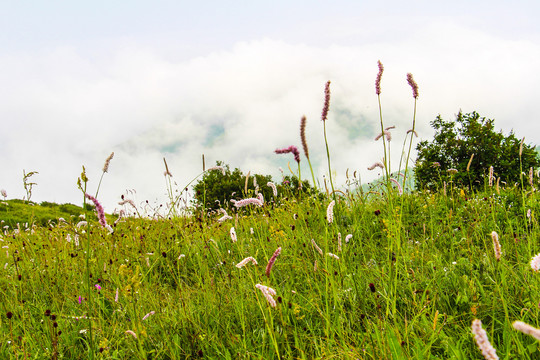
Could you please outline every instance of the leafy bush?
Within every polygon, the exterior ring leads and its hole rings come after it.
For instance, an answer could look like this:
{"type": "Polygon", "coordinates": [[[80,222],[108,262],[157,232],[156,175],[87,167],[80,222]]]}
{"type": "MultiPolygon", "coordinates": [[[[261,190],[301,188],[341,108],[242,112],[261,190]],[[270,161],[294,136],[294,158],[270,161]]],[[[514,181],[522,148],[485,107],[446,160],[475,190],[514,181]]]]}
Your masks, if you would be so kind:
{"type": "MultiPolygon", "coordinates": [[[[271,175],[252,174],[249,178],[246,191],[246,176],[236,167],[232,172],[229,166],[218,161],[216,166],[223,166],[225,172],[225,176],[218,170],[205,172],[202,178],[193,187],[194,193],[194,205],[198,208],[203,206],[207,209],[216,209],[229,207],[231,198],[237,200],[248,197],[255,197],[255,187],[253,181],[254,177],[258,186],[258,192],[262,193],[265,201],[269,201],[274,198],[272,190],[266,183],[273,182],[271,175]]],[[[298,188],[299,182],[297,177],[285,176],[281,184],[275,183],[278,191],[278,197],[283,195],[288,196],[294,196],[298,195],[298,188]]],[[[301,194],[312,190],[308,181],[303,181],[301,194]]]]}
{"type": "Polygon", "coordinates": [[[533,146],[522,144],[522,151],[520,157],[520,148],[521,142],[512,132],[507,136],[494,130],[494,120],[482,117],[476,112],[465,114],[460,112],[457,116],[455,121],[444,121],[440,115],[430,124],[436,131],[433,141],[422,141],[417,146],[418,155],[415,168],[415,176],[417,188],[437,189],[444,182],[448,183],[452,181],[456,186],[468,186],[475,188],[483,186],[488,176],[490,166],[493,166],[494,177],[510,185],[520,181],[520,172],[536,168],[540,165],[538,154],[533,146]],[[450,169],[456,169],[456,173],[450,169]]]}

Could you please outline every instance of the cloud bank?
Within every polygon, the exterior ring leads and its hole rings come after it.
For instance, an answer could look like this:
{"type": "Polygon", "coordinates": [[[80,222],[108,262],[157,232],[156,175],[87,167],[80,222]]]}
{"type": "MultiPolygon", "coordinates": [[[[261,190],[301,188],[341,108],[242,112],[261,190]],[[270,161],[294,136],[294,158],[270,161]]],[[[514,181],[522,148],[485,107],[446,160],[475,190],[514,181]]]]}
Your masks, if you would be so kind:
{"type": "MultiPolygon", "coordinates": [[[[38,55],[16,54],[0,56],[0,64],[5,71],[0,76],[2,105],[0,111],[3,138],[0,144],[3,168],[0,178],[0,188],[6,189],[10,198],[23,198],[22,171],[38,171],[33,200],[82,203],[82,196],[75,183],[84,164],[90,179],[90,192],[95,191],[105,159],[114,150],[115,156],[103,181],[100,196],[107,212],[112,212],[121,195],[128,189],[136,190],[136,201],[162,205],[167,201],[162,157],[166,159],[179,187],[185,186],[202,168],[201,155],[205,154],[207,167],[219,159],[246,172],[270,174],[279,179],[278,166],[286,169],[293,156],[275,155],[273,149],[295,145],[300,147],[299,126],[302,115],[307,115],[307,139],[318,180],[327,172],[321,116],[326,81],[331,80],[332,95],[327,127],[333,170],[339,184],[345,183],[345,172],[357,170],[364,182],[378,175],[366,168],[382,158],[382,144],[372,140],[380,131],[378,107],[374,86],[378,59],[385,65],[381,98],[385,126],[393,125],[392,162],[397,165],[405,132],[411,128],[414,102],[405,78],[407,72],[412,72],[421,89],[416,120],[419,140],[432,138],[429,123],[439,114],[450,120],[461,109],[465,112],[476,110],[483,116],[496,119],[496,126],[507,132],[513,129],[520,136],[527,136],[527,142],[540,143],[539,109],[535,106],[540,82],[536,64],[540,54],[540,47],[533,42],[500,38],[450,23],[433,24],[397,42],[366,43],[359,46],[312,46],[269,39],[238,43],[230,49],[183,61],[171,60],[158,51],[127,46],[106,54],[90,56],[76,48],[56,48],[38,55]]],[[[302,162],[302,175],[310,179],[306,160],[302,162]]]]}

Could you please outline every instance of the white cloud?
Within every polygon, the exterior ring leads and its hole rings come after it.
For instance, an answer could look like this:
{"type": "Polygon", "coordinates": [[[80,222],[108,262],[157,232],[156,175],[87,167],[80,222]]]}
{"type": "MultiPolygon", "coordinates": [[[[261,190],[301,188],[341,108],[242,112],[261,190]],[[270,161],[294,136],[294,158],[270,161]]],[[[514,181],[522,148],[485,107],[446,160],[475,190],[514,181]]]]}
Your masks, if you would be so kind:
{"type": "MultiPolygon", "coordinates": [[[[416,128],[423,139],[431,137],[429,122],[439,114],[449,120],[461,109],[466,112],[477,110],[481,115],[496,119],[496,126],[508,132],[511,128],[532,143],[540,143],[540,122],[530,122],[539,116],[535,97],[540,89],[539,73],[535,66],[540,53],[540,47],[533,42],[505,40],[449,23],[427,25],[398,43],[319,47],[293,44],[267,39],[239,44],[228,50],[178,63],[154,52],[132,46],[119,49],[116,53],[87,57],[74,48],[60,48],[37,57],[18,55],[0,58],[2,68],[10,70],[0,75],[4,89],[1,98],[3,172],[0,176],[0,187],[5,188],[11,197],[22,197],[22,169],[40,171],[33,199],[63,202],[80,202],[82,198],[75,187],[76,178],[85,164],[91,178],[90,189],[94,192],[105,159],[112,150],[117,153],[99,191],[108,211],[112,211],[119,196],[127,189],[136,189],[138,201],[166,202],[162,157],[166,157],[177,184],[182,187],[202,169],[201,154],[205,154],[208,167],[217,159],[247,171],[278,175],[277,166],[285,168],[293,156],[273,154],[274,149],[294,144],[300,148],[299,123],[303,113],[308,117],[307,134],[310,152],[319,180],[327,171],[321,116],[324,82],[331,80],[332,97],[327,128],[333,167],[339,183],[344,183],[346,169],[359,171],[364,182],[375,177],[365,168],[382,157],[382,144],[372,141],[380,128],[374,85],[378,58],[386,65],[382,83],[382,102],[385,126],[396,125],[392,145],[393,165],[398,163],[405,132],[411,127],[413,107],[412,94],[404,75],[411,71],[420,87],[416,128]]],[[[307,164],[303,161],[302,176],[311,179],[307,164]]]]}

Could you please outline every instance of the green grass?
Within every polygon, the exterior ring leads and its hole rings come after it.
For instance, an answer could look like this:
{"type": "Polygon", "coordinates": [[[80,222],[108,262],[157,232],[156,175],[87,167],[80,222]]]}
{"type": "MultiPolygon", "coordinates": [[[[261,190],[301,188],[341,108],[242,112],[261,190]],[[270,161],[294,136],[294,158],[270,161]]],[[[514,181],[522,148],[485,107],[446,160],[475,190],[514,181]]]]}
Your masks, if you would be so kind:
{"type": "MultiPolygon", "coordinates": [[[[17,228],[17,224],[21,227],[28,228],[30,224],[46,226],[51,222],[57,223],[59,218],[63,218],[66,220],[77,217],[85,212],[83,208],[69,203],[63,204],[59,204],[48,202],[37,203],[14,199],[0,202],[0,220],[3,220],[2,226],[8,226],[12,229],[17,228]]],[[[92,210],[93,206],[87,204],[87,209],[92,210]]]]}
{"type": "Polygon", "coordinates": [[[222,224],[215,221],[220,215],[154,220],[130,218],[117,224],[113,235],[94,221],[86,228],[76,228],[77,218],[66,219],[68,223],[35,228],[35,233],[6,231],[3,236],[0,269],[0,358],[55,358],[73,359],[90,357],[109,359],[173,359],[196,358],[233,359],[402,359],[481,359],[469,326],[478,317],[501,358],[537,359],[540,355],[536,341],[514,330],[511,324],[517,319],[538,326],[540,275],[531,270],[529,261],[540,249],[537,215],[540,210],[537,193],[522,194],[517,188],[471,194],[449,189],[447,194],[418,193],[393,196],[392,207],[386,197],[372,194],[341,199],[339,217],[330,225],[325,218],[328,203],[306,197],[301,200],[283,200],[250,210],[222,224]],[[255,285],[259,283],[275,289],[277,306],[273,309],[255,285]],[[495,260],[490,232],[499,232],[503,253],[500,262],[495,260]],[[265,274],[266,263],[278,247],[283,248],[268,278],[265,274]],[[85,252],[87,247],[92,294],[88,302],[85,252]],[[259,263],[238,269],[235,264],[252,255],[259,263]],[[233,243],[228,232],[234,225],[239,241],[233,243]],[[323,249],[321,256],[311,244],[311,238],[323,249]],[[343,237],[342,252],[338,248],[338,232],[343,237]],[[530,220],[524,215],[529,208],[533,211],[530,220]],[[348,233],[354,237],[346,244],[344,240],[348,233]],[[143,321],[144,315],[152,311],[156,313],[143,321]],[[327,256],[329,252],[338,255],[340,260],[327,256]],[[134,331],[136,338],[125,331],[134,331]]]}

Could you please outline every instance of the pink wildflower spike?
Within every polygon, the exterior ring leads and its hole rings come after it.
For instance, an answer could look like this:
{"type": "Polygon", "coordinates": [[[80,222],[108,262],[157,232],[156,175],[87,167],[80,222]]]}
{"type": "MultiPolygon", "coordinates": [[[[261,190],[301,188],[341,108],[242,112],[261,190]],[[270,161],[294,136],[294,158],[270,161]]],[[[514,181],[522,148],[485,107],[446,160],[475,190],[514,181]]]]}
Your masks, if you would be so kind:
{"type": "Polygon", "coordinates": [[[258,193],[257,195],[257,199],[262,203],[260,204],[264,204],[264,198],[262,193],[258,193]]]}
{"type": "Polygon", "coordinates": [[[389,180],[396,184],[397,187],[400,195],[402,195],[403,191],[401,186],[399,182],[395,179],[392,178],[389,180]]]}
{"type": "Polygon", "coordinates": [[[263,202],[260,199],[256,198],[247,198],[237,201],[235,201],[234,205],[238,208],[246,206],[252,204],[259,206],[263,206],[263,202]]]}
{"type": "Polygon", "coordinates": [[[407,81],[411,87],[413,92],[413,96],[415,99],[418,98],[419,95],[418,90],[418,86],[414,79],[413,80],[413,76],[411,73],[407,73],[407,81]]]}
{"type": "Polygon", "coordinates": [[[376,91],[376,95],[380,95],[381,91],[381,87],[380,85],[382,76],[384,69],[383,64],[382,64],[379,59],[378,64],[378,66],[379,70],[376,78],[375,87],[376,91]]]}
{"type": "Polygon", "coordinates": [[[376,141],[378,141],[381,137],[386,136],[387,141],[391,141],[392,139],[391,133],[387,130],[385,130],[385,131],[377,135],[374,139],[376,141]]]}
{"type": "Polygon", "coordinates": [[[155,314],[155,311],[152,311],[148,313],[142,318],[142,321],[144,321],[150,317],[151,316],[155,314]]]}
{"type": "Polygon", "coordinates": [[[247,257],[237,264],[236,265],[237,268],[241,268],[247,264],[251,262],[253,265],[257,265],[258,264],[255,258],[251,257],[247,257]]]}
{"type": "Polygon", "coordinates": [[[268,262],[265,273],[269,278],[271,270],[278,256],[280,255],[281,251],[281,247],[278,247],[268,262]]]}
{"type": "Polygon", "coordinates": [[[332,253],[327,253],[327,255],[336,259],[339,260],[339,257],[336,255],[332,253]]]}
{"type": "Polygon", "coordinates": [[[125,333],[130,335],[134,337],[136,340],[137,338],[137,336],[135,332],[131,330],[126,330],[125,333]]]}
{"type": "Polygon", "coordinates": [[[322,250],[316,243],[314,239],[312,239],[311,242],[316,251],[321,255],[323,255],[323,251],[322,250]]]}
{"type": "Polygon", "coordinates": [[[276,154],[293,153],[295,160],[298,164],[300,161],[300,153],[298,149],[293,145],[292,145],[287,148],[279,149],[277,149],[274,151],[276,154]]]}
{"type": "Polygon", "coordinates": [[[497,233],[498,232],[493,231],[491,234],[492,239],[493,243],[495,257],[497,261],[500,261],[501,255],[501,246],[499,241],[499,237],[497,233]]]}
{"type": "Polygon", "coordinates": [[[235,230],[234,226],[233,228],[232,226],[230,230],[230,235],[232,242],[237,242],[237,236],[235,230]]]}
{"type": "Polygon", "coordinates": [[[85,192],[85,197],[93,202],[96,208],[96,211],[98,216],[99,222],[103,227],[107,227],[107,223],[105,218],[105,214],[104,210],[102,206],[95,197],[86,193],[85,192]]]}
{"type": "Polygon", "coordinates": [[[372,170],[376,168],[374,167],[380,167],[378,168],[384,169],[384,165],[380,162],[377,162],[373,164],[369,167],[368,166],[368,170],[372,170]]]}
{"type": "Polygon", "coordinates": [[[121,205],[125,205],[128,204],[136,210],[137,210],[137,208],[133,200],[129,199],[126,199],[121,201],[117,204],[121,205]]]}
{"type": "Polygon", "coordinates": [[[335,204],[335,200],[334,200],[328,205],[327,210],[327,220],[330,225],[333,221],[333,209],[335,204]]]}
{"type": "Polygon", "coordinates": [[[326,85],[325,86],[325,99],[321,118],[323,122],[327,120],[327,116],[329,111],[330,101],[330,81],[327,81],[326,85]]]}
{"type": "Polygon", "coordinates": [[[345,238],[345,242],[348,243],[353,236],[352,234],[348,234],[345,238]]]}
{"type": "Polygon", "coordinates": [[[104,164],[103,171],[105,173],[107,173],[109,168],[110,164],[111,161],[114,156],[114,152],[112,152],[106,160],[104,164]]]}
{"type": "Polygon", "coordinates": [[[277,304],[273,297],[273,296],[277,296],[275,290],[266,286],[260,284],[256,284],[255,287],[259,289],[263,294],[270,305],[271,307],[275,308],[277,304]]]}
{"type": "Polygon", "coordinates": [[[500,358],[496,355],[496,351],[491,344],[488,339],[486,331],[482,328],[482,324],[479,319],[475,319],[472,323],[472,332],[474,335],[475,340],[482,354],[486,360],[497,360],[500,358]]]}
{"type": "Polygon", "coordinates": [[[273,194],[274,197],[277,197],[277,190],[276,186],[273,182],[269,182],[268,181],[267,186],[271,187],[273,194]]]}
{"type": "Polygon", "coordinates": [[[222,215],[224,216],[220,217],[217,221],[221,223],[221,222],[225,222],[223,221],[234,219],[231,216],[227,215],[222,215]]]}
{"type": "Polygon", "coordinates": [[[119,290],[117,287],[115,295],[115,300],[113,301],[118,302],[119,296],[119,290]]]}
{"type": "Polygon", "coordinates": [[[412,133],[416,136],[414,137],[418,137],[418,135],[416,131],[412,129],[411,129],[407,131],[407,134],[412,133]]]}
{"type": "Polygon", "coordinates": [[[511,325],[517,330],[522,332],[535,338],[535,339],[540,341],[540,329],[538,329],[532,326],[520,321],[516,321],[511,325]]]}

